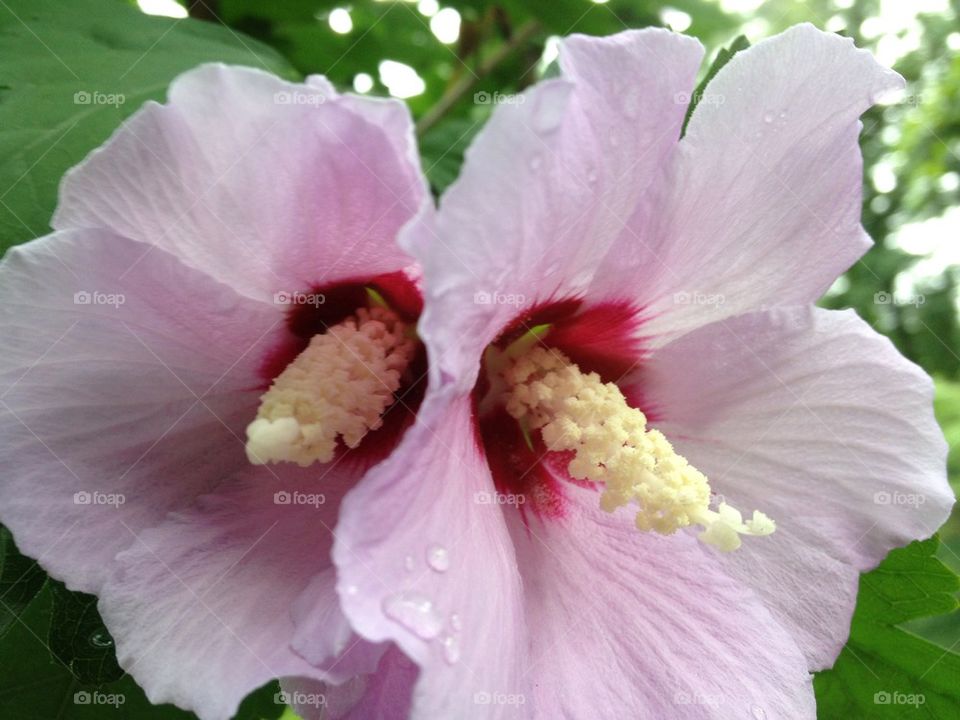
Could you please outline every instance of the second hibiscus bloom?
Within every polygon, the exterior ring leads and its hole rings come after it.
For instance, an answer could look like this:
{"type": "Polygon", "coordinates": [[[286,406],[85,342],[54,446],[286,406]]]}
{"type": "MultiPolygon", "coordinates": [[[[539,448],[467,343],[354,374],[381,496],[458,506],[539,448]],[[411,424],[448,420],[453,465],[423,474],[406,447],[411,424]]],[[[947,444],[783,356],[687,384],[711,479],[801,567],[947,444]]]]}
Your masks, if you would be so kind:
{"type": "Polygon", "coordinates": [[[811,305],[870,245],[860,224],[861,172],[858,117],[882,94],[903,82],[846,39],[801,25],[739,54],[713,78],[682,139],[681,126],[703,51],[695,40],[655,29],[600,39],[573,36],[561,45],[561,77],[538,84],[519,104],[498,107],[468,152],[461,177],[441,199],[436,224],[411,232],[405,245],[424,267],[425,309],[417,328],[429,351],[431,386],[417,422],[398,447],[344,502],[334,552],[344,610],[362,636],[397,643],[421,668],[412,703],[414,718],[816,717],[810,672],[831,666],[846,639],[860,572],[873,567],[892,548],[934,533],[954,502],[945,478],[945,444],[932,414],[930,380],[853,314],[817,310],[811,305]],[[876,492],[922,492],[928,501],[918,508],[876,504],[876,492]],[[430,562],[438,547],[445,553],[442,567],[430,562]]]}

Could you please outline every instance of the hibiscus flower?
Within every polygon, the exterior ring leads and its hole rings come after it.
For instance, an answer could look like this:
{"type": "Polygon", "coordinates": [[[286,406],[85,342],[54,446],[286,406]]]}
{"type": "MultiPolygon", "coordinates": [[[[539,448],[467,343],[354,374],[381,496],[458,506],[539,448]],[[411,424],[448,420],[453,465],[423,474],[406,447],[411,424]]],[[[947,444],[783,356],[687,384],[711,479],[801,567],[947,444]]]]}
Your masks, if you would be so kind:
{"type": "Polygon", "coordinates": [[[341,498],[397,442],[423,395],[424,351],[411,332],[422,305],[407,256],[394,241],[415,216],[433,211],[416,154],[409,114],[402,103],[340,96],[319,76],[294,85],[260,71],[211,65],[187,73],[173,82],[166,105],[149,103],[64,179],[52,234],[11,250],[0,267],[0,465],[0,521],[11,529],[20,548],[73,589],[95,594],[122,667],[134,676],[154,703],[172,702],[210,720],[230,718],[246,694],[274,677],[294,676],[337,682],[376,667],[385,648],[357,642],[338,607],[330,549],[341,498]]]}
{"type": "Polygon", "coordinates": [[[851,312],[817,310],[811,304],[870,246],[861,224],[860,114],[903,80],[844,38],[801,25],[735,56],[709,83],[681,139],[681,128],[703,52],[698,41],[661,30],[632,31],[601,39],[573,36],[561,45],[561,77],[539,83],[514,104],[499,106],[468,152],[461,177],[442,198],[435,223],[407,236],[406,245],[424,268],[425,306],[418,330],[429,351],[431,385],[414,428],[344,501],[334,549],[342,607],[356,631],[373,642],[394,641],[420,670],[405,681],[386,667],[367,679],[368,693],[402,718],[412,691],[412,718],[814,718],[813,671],[831,666],[847,637],[860,572],[874,567],[890,549],[933,534],[954,502],[945,478],[945,444],[931,411],[931,380],[851,312]]]}

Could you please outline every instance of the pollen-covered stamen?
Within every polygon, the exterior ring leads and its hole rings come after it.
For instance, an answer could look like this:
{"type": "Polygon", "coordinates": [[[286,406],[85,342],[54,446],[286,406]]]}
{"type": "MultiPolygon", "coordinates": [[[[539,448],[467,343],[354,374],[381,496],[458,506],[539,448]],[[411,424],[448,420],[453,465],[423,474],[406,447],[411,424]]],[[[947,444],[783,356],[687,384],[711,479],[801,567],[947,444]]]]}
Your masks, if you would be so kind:
{"type": "Polygon", "coordinates": [[[339,437],[347,447],[355,448],[367,433],[380,427],[384,411],[391,405],[404,373],[415,353],[415,341],[407,331],[407,327],[392,310],[382,307],[360,308],[355,315],[311,339],[307,348],[278,376],[262,397],[257,417],[247,428],[247,456],[251,463],[292,462],[304,467],[314,462],[328,462],[333,458],[339,437]]]}
{"type": "Polygon", "coordinates": [[[608,512],[629,504],[637,506],[636,524],[639,529],[667,534],[691,525],[703,526],[699,539],[727,552],[740,547],[740,535],[769,535],[776,529],[773,521],[757,510],[746,523],[735,508],[722,502],[716,511],[709,509],[711,491],[707,477],[674,450],[663,434],[646,426],[646,418],[640,410],[630,407],[615,383],[604,383],[596,373],[585,374],[558,351],[536,346],[509,363],[502,371],[507,389],[507,412],[530,430],[540,430],[547,448],[556,451],[575,451],[567,469],[572,477],[604,483],[600,506],[608,512]]]}

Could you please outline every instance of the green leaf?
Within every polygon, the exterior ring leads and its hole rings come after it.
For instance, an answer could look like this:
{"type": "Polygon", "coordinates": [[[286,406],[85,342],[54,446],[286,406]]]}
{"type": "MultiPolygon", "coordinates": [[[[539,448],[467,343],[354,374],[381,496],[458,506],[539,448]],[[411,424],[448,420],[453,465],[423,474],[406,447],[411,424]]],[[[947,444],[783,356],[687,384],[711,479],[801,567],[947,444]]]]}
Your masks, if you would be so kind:
{"type": "Polygon", "coordinates": [[[916,716],[937,718],[960,717],[960,655],[950,652],[897,627],[901,622],[956,611],[960,579],[934,556],[940,542],[936,536],[894,551],[873,571],[862,576],[849,640],[832,669],[816,674],[815,681],[819,716],[823,718],[902,718],[917,710],[916,716]]]}
{"type": "Polygon", "coordinates": [[[704,96],[707,87],[710,82],[727,63],[739,52],[748,48],[750,44],[745,36],[740,35],[726,48],[722,48],[702,80],[697,86],[690,100],[684,120],[681,133],[681,138],[685,133],[689,122],[696,107],[704,96]]]}
{"type": "Polygon", "coordinates": [[[215,61],[254,66],[290,76],[295,74],[290,65],[270,48],[216,24],[189,19],[177,20],[147,16],[124,4],[99,0],[6,0],[0,7],[0,226],[0,249],[45,234],[55,205],[58,184],[65,171],[102,143],[119,124],[147,100],[163,100],[171,79],[200,63],[215,61]]]}
{"type": "MultiPolygon", "coordinates": [[[[0,717],[21,720],[102,720],[108,718],[119,720],[196,720],[196,716],[169,705],[152,705],[132,678],[124,674],[108,682],[88,682],[97,664],[90,655],[82,656],[90,629],[95,633],[103,627],[90,596],[71,592],[58,583],[51,582],[36,596],[0,643],[0,717]],[[64,662],[68,649],[74,656],[71,662],[64,662]],[[80,676],[78,671],[88,672],[86,678],[80,676]]],[[[274,680],[248,696],[241,705],[234,720],[275,720],[286,710],[285,706],[274,701],[280,685],[274,680]]]]}
{"type": "Polygon", "coordinates": [[[420,146],[423,168],[435,194],[439,195],[458,177],[465,151],[473,138],[484,124],[481,119],[453,118],[444,121],[425,134],[420,140],[420,146]]]}
{"type": "Polygon", "coordinates": [[[61,582],[50,582],[53,599],[53,614],[49,634],[49,648],[81,683],[99,685],[121,678],[124,674],[117,663],[113,640],[98,613],[95,596],[67,590],[61,582]]]}
{"type": "Polygon", "coordinates": [[[2,638],[41,589],[46,579],[46,574],[35,561],[21,554],[16,547],[11,534],[8,529],[0,525],[0,638],[2,638]]]}
{"type": "Polygon", "coordinates": [[[101,720],[106,717],[122,720],[192,720],[193,716],[168,705],[152,706],[140,689],[128,675],[119,681],[100,685],[82,683],[50,650],[46,641],[54,613],[54,591],[49,585],[34,600],[21,617],[22,622],[15,624],[0,642],[0,666],[3,670],[0,686],[0,717],[21,720],[101,720]]]}

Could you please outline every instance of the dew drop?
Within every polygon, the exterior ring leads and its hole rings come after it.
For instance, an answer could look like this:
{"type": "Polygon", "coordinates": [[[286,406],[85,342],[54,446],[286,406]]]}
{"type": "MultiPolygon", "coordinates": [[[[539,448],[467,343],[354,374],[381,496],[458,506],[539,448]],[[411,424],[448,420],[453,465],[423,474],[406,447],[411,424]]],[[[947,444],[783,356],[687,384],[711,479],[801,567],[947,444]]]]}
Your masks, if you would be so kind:
{"type": "Polygon", "coordinates": [[[412,572],[415,568],[415,562],[412,556],[409,555],[405,557],[404,564],[405,567],[408,572],[412,572]]]}
{"type": "Polygon", "coordinates": [[[768,124],[771,124],[774,120],[774,114],[771,112],[766,112],[763,116],[763,121],[768,124]]]}
{"type": "Polygon", "coordinates": [[[447,662],[452,665],[457,663],[460,658],[460,645],[459,638],[450,634],[444,638],[442,642],[444,657],[447,662]]]}
{"type": "Polygon", "coordinates": [[[356,585],[351,584],[346,586],[344,590],[346,594],[350,596],[354,596],[358,594],[359,590],[356,585]]]}
{"type": "Polygon", "coordinates": [[[538,170],[542,164],[542,158],[538,155],[534,155],[529,162],[530,169],[534,171],[538,170]]]}
{"type": "Polygon", "coordinates": [[[565,115],[564,111],[567,103],[566,93],[552,92],[548,91],[536,94],[536,103],[531,118],[534,129],[542,134],[554,131],[561,123],[565,115]]]}
{"type": "Polygon", "coordinates": [[[402,592],[384,599],[383,610],[386,616],[413,632],[422,639],[429,640],[438,636],[442,629],[442,620],[434,608],[433,603],[428,599],[420,594],[409,592],[402,592]]]}
{"type": "Polygon", "coordinates": [[[767,716],[765,711],[760,707],[754,704],[751,708],[751,714],[755,720],[766,720],[767,716]]]}
{"type": "Polygon", "coordinates": [[[459,631],[462,629],[462,620],[458,614],[455,613],[450,616],[450,625],[454,630],[459,631]]]}
{"type": "Polygon", "coordinates": [[[431,569],[437,572],[442,573],[448,570],[450,566],[450,560],[448,551],[443,547],[438,545],[434,545],[427,549],[427,563],[431,569]]]}
{"type": "Polygon", "coordinates": [[[113,646],[113,639],[105,629],[101,629],[93,632],[89,637],[90,644],[98,648],[109,648],[113,646]]]}

